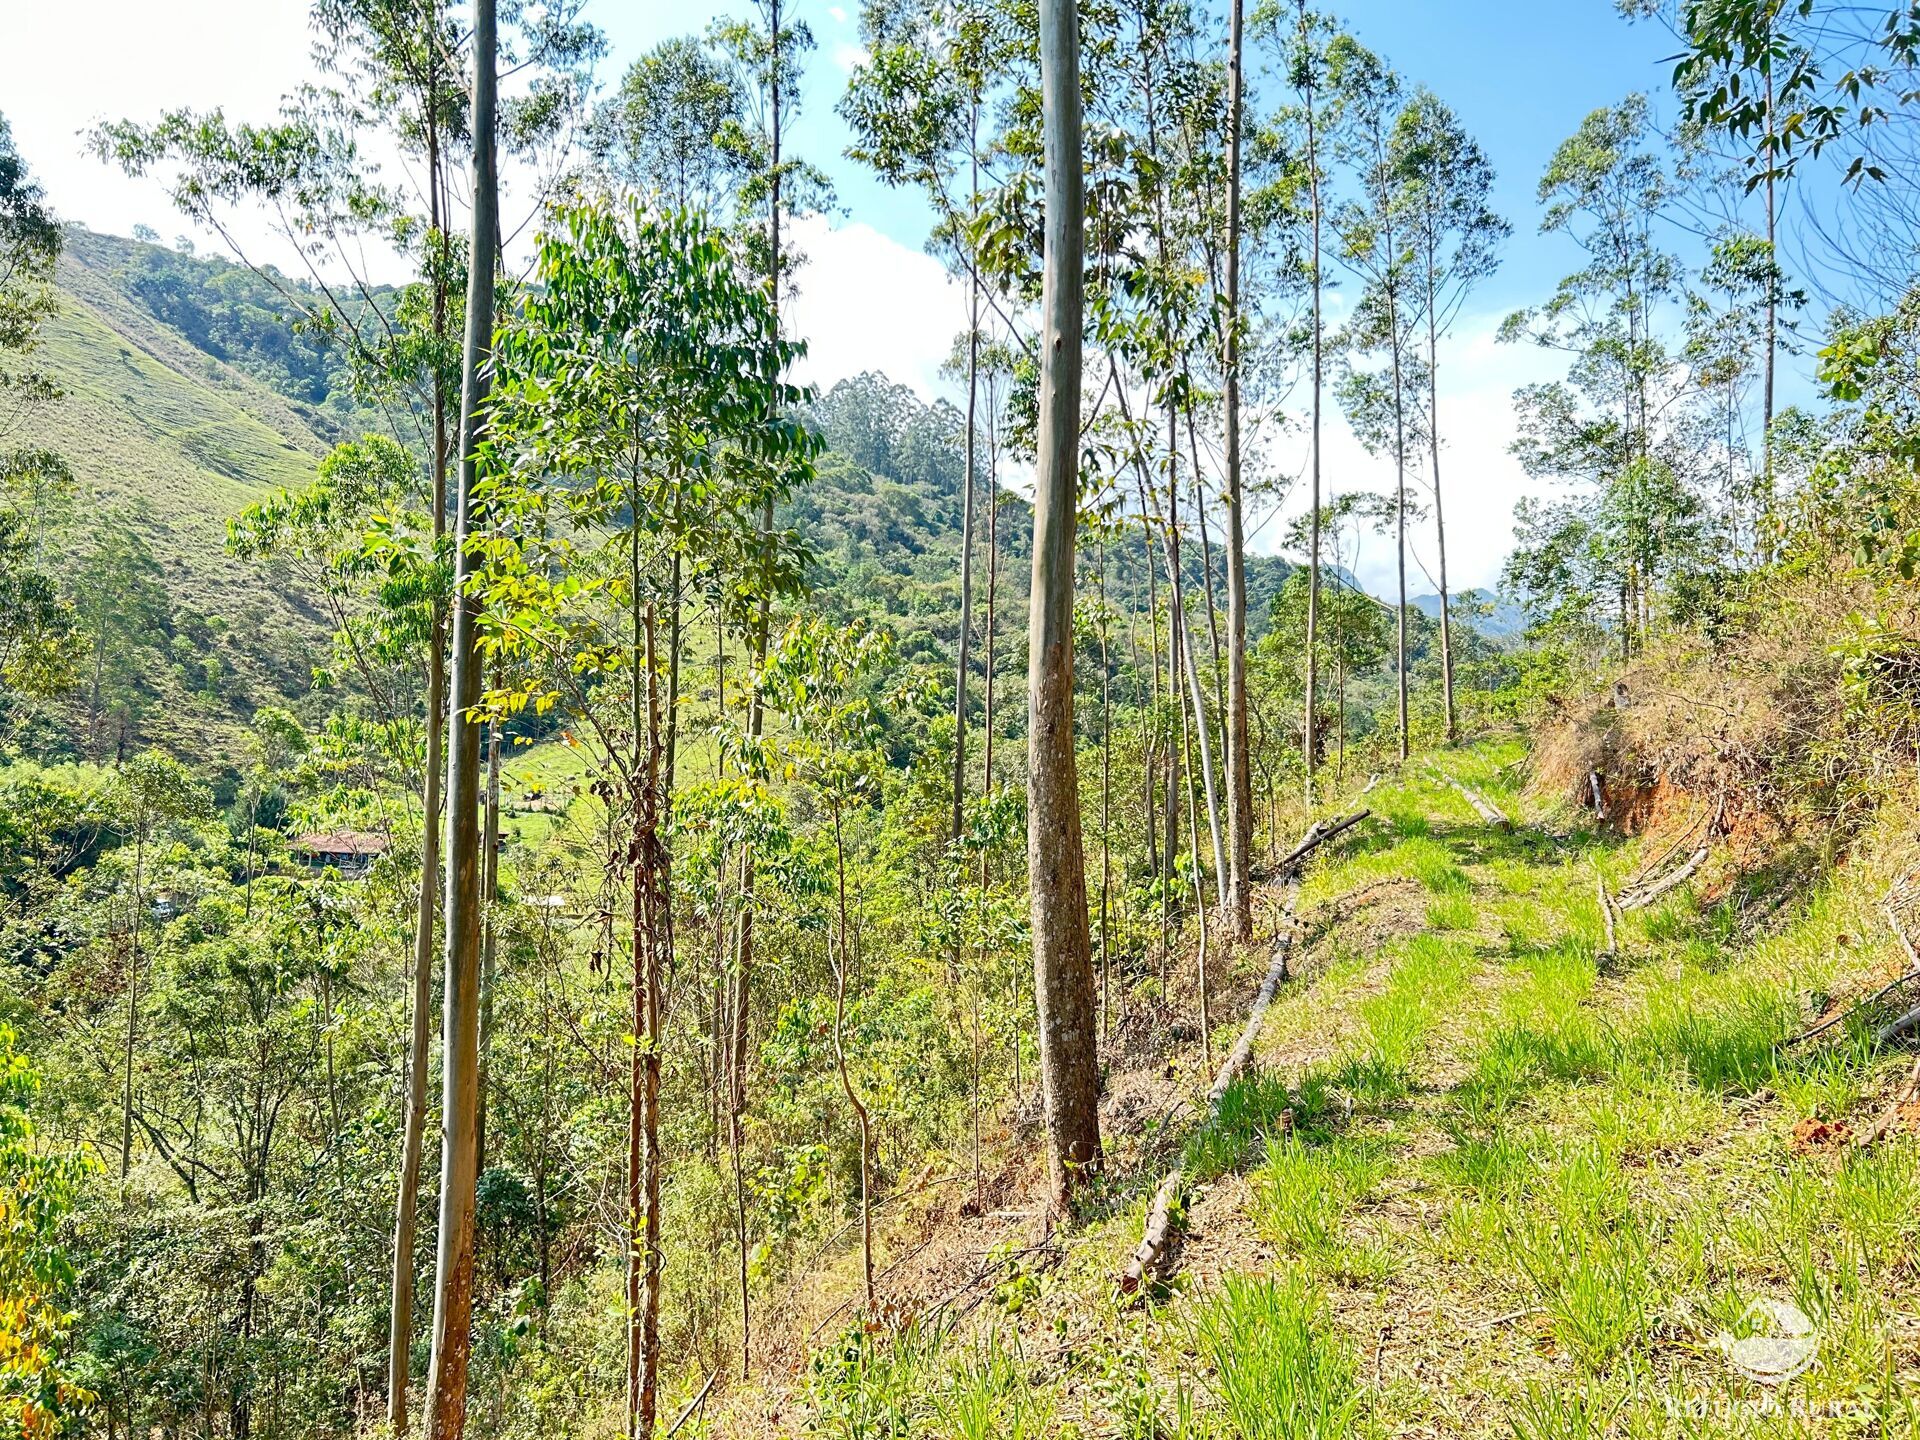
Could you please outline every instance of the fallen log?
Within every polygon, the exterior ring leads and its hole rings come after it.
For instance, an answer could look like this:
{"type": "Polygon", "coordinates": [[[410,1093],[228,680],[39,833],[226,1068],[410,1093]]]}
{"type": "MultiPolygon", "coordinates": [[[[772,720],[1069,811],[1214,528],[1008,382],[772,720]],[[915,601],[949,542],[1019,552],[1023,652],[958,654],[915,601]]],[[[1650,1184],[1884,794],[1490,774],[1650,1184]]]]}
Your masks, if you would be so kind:
{"type": "MultiPolygon", "coordinates": [[[[1292,908],[1298,892],[1298,880],[1289,885],[1281,906],[1281,918],[1274,956],[1251,1008],[1246,1027],[1215,1078],[1209,1092],[1208,1119],[1217,1112],[1221,1097],[1250,1057],[1265,1016],[1285,975],[1294,933],[1292,908]]],[[[1169,1242],[1173,1225],[1174,1203],[1182,1181],[1182,1172],[1176,1168],[1160,1182],[1142,1237],[1117,1280],[1121,1295],[1134,1296],[1142,1290],[1146,1277],[1159,1262],[1169,1242]]],[[[1321,845],[1366,819],[1370,812],[1364,809],[1329,825],[1316,822],[1292,852],[1280,862],[1279,871],[1285,875],[1321,845]]]]}
{"type": "Polygon", "coordinates": [[[1643,890],[1664,865],[1699,831],[1703,823],[1708,825],[1701,844],[1709,844],[1718,826],[1724,810],[1724,795],[1709,809],[1702,808],[1654,860],[1643,865],[1621,890],[1622,896],[1643,890]]]}
{"type": "Polygon", "coordinates": [[[1493,828],[1504,832],[1512,830],[1512,820],[1477,792],[1450,774],[1439,772],[1442,778],[1465,798],[1484,823],[1493,828]]]}
{"type": "Polygon", "coordinates": [[[1317,822],[1310,828],[1301,842],[1293,851],[1279,861],[1275,871],[1276,875],[1286,875],[1316,849],[1370,816],[1370,810],[1365,808],[1333,823],[1317,822]]]}
{"type": "Polygon", "coordinates": [[[1646,907],[1687,881],[1704,865],[1710,854],[1710,831],[1709,840],[1703,842],[1684,863],[1656,882],[1634,893],[1631,897],[1623,896],[1620,901],[1622,911],[1646,907]]]}
{"type": "Polygon", "coordinates": [[[1139,1293],[1149,1272],[1156,1266],[1171,1238],[1175,1205],[1182,1179],[1182,1171],[1176,1168],[1165,1176],[1156,1192],[1141,1242],[1137,1245],[1119,1279],[1120,1293],[1130,1296],[1139,1293]]]}
{"type": "Polygon", "coordinates": [[[1244,1066],[1251,1053],[1279,984],[1287,978],[1289,956],[1294,934],[1292,914],[1293,896],[1297,894],[1298,884],[1295,880],[1283,905],[1285,928],[1277,935],[1274,953],[1241,1035],[1217,1073],[1209,1092],[1209,1104],[1217,1110],[1223,1095],[1244,1066]]]}
{"type": "Polygon", "coordinates": [[[1602,955],[1609,957],[1617,955],[1619,950],[1613,900],[1608,891],[1604,877],[1597,877],[1597,891],[1605,930],[1606,944],[1602,955]]]}
{"type": "Polygon", "coordinates": [[[709,1374],[705,1383],[692,1399],[688,1402],[666,1433],[668,1440],[679,1433],[698,1408],[702,1406],[713,1389],[718,1377],[719,1371],[717,1368],[709,1374]]]}

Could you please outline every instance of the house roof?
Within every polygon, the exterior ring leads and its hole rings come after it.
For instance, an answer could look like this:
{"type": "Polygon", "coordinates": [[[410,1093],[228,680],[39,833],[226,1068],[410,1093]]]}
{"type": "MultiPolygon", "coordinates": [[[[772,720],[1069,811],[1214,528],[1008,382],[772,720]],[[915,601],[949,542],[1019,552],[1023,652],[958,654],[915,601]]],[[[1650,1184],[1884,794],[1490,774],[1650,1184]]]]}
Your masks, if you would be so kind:
{"type": "Polygon", "coordinates": [[[306,854],[344,854],[358,856],[371,856],[385,853],[390,847],[390,840],[384,835],[372,832],[344,831],[318,832],[300,836],[292,842],[292,849],[306,854]]]}

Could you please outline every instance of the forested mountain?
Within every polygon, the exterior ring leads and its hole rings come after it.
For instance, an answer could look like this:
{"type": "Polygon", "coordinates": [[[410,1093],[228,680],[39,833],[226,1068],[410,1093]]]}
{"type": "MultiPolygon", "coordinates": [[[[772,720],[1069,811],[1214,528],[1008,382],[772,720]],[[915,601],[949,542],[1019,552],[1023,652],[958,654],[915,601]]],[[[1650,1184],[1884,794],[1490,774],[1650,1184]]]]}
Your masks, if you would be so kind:
{"type": "MultiPolygon", "coordinates": [[[[328,651],[332,618],[309,570],[243,560],[226,546],[227,522],[277,489],[303,489],[329,446],[371,433],[407,435],[407,418],[358,398],[345,348],[301,320],[303,305],[336,303],[312,285],[224,260],[68,228],[58,274],[59,302],[37,358],[63,398],[31,415],[20,437],[66,456],[78,483],[67,520],[52,533],[96,607],[99,686],[67,699],[56,722],[32,732],[41,755],[97,757],[155,744],[173,753],[237,755],[238,738],[258,707],[277,704],[316,716],[326,703],[310,698],[316,666],[352,686],[328,651]]],[[[904,653],[930,660],[953,645],[964,476],[960,415],[874,373],[841,382],[815,399],[807,415],[828,446],[808,487],[785,500],[778,515],[815,557],[814,588],[854,612],[884,617],[899,629],[904,653]]],[[[1024,633],[1031,509],[1010,484],[1020,459],[1009,455],[999,515],[1006,625],[1024,633]]],[[[1251,557],[1248,571],[1254,636],[1265,629],[1267,605],[1290,566],[1269,557],[1251,557]]],[[[1147,558],[1135,539],[1121,537],[1114,564],[1137,577],[1147,558]]],[[[1005,649],[1006,678],[1018,697],[1025,662],[1017,640],[1005,649]]],[[[1206,582],[1201,556],[1187,557],[1189,584],[1206,582]]],[[[397,292],[374,290],[364,303],[392,307],[397,292]]]]}
{"type": "MultiPolygon", "coordinates": [[[[1920,221],[1911,202],[1920,21],[1906,4],[1620,1],[1661,62],[1654,94],[1596,45],[1576,58],[1621,98],[1567,111],[1565,13],[1452,6],[1440,46],[1421,7],[1379,7],[1353,26],[1312,6],[900,0],[859,10],[755,0],[701,32],[625,54],[580,0],[310,0],[310,46],[276,112],[245,117],[204,74],[172,110],[94,123],[84,142],[111,182],[148,181],[231,259],[61,225],[58,163],[23,154],[0,117],[0,1440],[505,1440],[748,1437],[1125,1440],[1580,1440],[1920,1433],[1920,839],[1920,221]],[[934,403],[875,371],[806,390],[801,327],[868,324],[804,297],[867,179],[908,192],[938,293],[966,308],[934,403]],[[1508,527],[1462,454],[1483,338],[1463,333],[1497,286],[1516,370],[1510,457],[1532,480],[1508,527]],[[1460,527],[1512,536],[1499,597],[1458,583],[1460,527]],[[240,256],[261,235],[311,271],[289,278],[240,256]],[[822,23],[860,41],[807,64],[822,23]],[[404,283],[356,279],[377,248],[404,283]]],[[[94,65],[46,54],[44,85],[90,84],[94,65]]]]}

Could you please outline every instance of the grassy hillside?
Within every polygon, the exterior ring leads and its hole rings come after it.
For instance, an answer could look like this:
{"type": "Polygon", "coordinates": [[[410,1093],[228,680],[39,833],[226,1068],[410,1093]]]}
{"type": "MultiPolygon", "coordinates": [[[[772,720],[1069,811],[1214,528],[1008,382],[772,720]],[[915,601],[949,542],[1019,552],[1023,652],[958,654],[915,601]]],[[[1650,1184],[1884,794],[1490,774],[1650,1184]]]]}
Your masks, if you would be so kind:
{"type": "Polygon", "coordinates": [[[124,744],[156,743],[187,753],[223,753],[254,707],[296,699],[307,689],[312,661],[325,641],[325,628],[307,599],[224,552],[227,519],[278,487],[306,483],[325,444],[275,392],[191,345],[118,291],[97,237],[79,236],[60,264],[61,309],[46,326],[37,359],[64,392],[59,400],[31,413],[21,441],[56,449],[73,471],[76,494],[53,539],[81,602],[111,629],[85,668],[104,672],[101,696],[87,683],[59,717],[63,731],[50,748],[110,750],[124,744]]]}
{"type": "MultiPolygon", "coordinates": [[[[1154,1027],[1142,1002],[1116,1019],[1102,1112],[1110,1175],[1096,1223],[1060,1244],[1017,1202],[1037,1185],[1037,1105],[1016,1106],[997,1130],[982,1204],[961,1181],[891,1218],[885,1250],[887,1337],[852,1330],[799,1380],[730,1396],[722,1433],[784,1435],[797,1411],[811,1434],[1353,1437],[1407,1435],[1561,1437],[1911,1433],[1916,1416],[1913,1244],[1920,1231],[1920,1152],[1906,1056],[1874,1052],[1870,1015],[1797,1045],[1792,1037],[1906,969],[1880,900],[1910,909],[1911,836],[1894,816],[1856,855],[1783,905],[1725,854],[1688,885],[1623,914],[1610,941],[1597,886],[1627,898],[1634,879],[1660,873],[1698,815],[1677,793],[1630,838],[1527,782],[1527,748],[1510,740],[1442,753],[1354,798],[1373,814],[1321,854],[1293,900],[1275,883],[1260,908],[1296,911],[1291,976],[1261,1030],[1252,1066],[1208,1116],[1206,1080],[1239,1031],[1268,956],[1242,953],[1219,982],[1210,1065],[1194,1032],[1154,1027]],[[1144,1298],[1115,1293],[1162,1174],[1183,1172],[1173,1244],[1144,1298]],[[1461,777],[1515,819],[1510,831],[1489,827],[1447,779],[1461,777]],[[1802,1319],[1814,1331],[1804,1348],[1780,1350],[1802,1319]]],[[[796,1309],[795,1330],[829,1332],[858,1279],[842,1262],[796,1309]]]]}

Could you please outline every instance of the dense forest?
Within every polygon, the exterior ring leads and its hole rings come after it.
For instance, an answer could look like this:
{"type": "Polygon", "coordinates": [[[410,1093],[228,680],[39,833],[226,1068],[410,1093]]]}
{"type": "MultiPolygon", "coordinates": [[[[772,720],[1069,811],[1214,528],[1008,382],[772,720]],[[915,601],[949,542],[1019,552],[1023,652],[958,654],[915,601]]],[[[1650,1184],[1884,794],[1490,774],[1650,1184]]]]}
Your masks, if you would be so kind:
{"type": "Polygon", "coordinates": [[[1495,150],[1376,28],[1307,3],[872,0],[838,93],[821,90],[806,7],[769,0],[621,62],[584,0],[311,0],[313,77],[270,116],[233,117],[206,96],[88,130],[91,164],[160,186],[219,253],[74,225],[0,117],[0,1437],[674,1436],[1215,1437],[1890,1435],[1920,1430],[1920,827],[1920,212],[1914,205],[1920,8],[1791,0],[1593,0],[1667,46],[1664,70],[1558,139],[1526,213],[1501,213],[1495,150]],[[805,247],[849,166],[913,197],[966,314],[935,398],[875,370],[805,386],[805,247]],[[1498,594],[1449,579],[1449,538],[1492,526],[1457,400],[1462,331],[1523,232],[1568,263],[1496,336],[1540,364],[1510,402],[1522,497],[1498,594]],[[798,153],[803,113],[839,123],[844,155],[798,153]],[[1334,430],[1354,438],[1386,488],[1345,473],[1334,430]]]}

